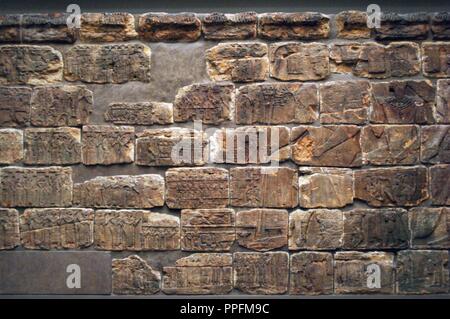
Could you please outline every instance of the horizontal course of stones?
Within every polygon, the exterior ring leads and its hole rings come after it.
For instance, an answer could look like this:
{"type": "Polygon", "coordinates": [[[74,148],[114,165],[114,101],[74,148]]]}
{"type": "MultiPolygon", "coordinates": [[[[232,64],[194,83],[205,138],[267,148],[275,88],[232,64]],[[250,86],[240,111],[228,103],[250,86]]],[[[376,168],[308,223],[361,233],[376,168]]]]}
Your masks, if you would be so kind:
{"type": "Polygon", "coordinates": [[[0,208],[0,250],[91,250],[112,251],[113,294],[226,294],[238,291],[245,294],[427,294],[449,293],[450,210],[450,40],[450,13],[383,14],[380,29],[368,29],[364,12],[348,11],[329,17],[319,13],[160,14],[83,13],[80,30],[68,29],[65,14],[28,14],[0,16],[0,208]],[[93,121],[95,95],[87,86],[152,81],[152,42],[189,42],[203,39],[218,42],[204,52],[205,68],[210,81],[181,87],[172,103],[152,101],[110,103],[103,115],[106,125],[93,121]],[[98,176],[75,182],[76,166],[105,167],[112,165],[161,168],[161,173],[98,176]],[[174,262],[156,267],[157,262],[145,257],[146,252],[180,252],[184,254],[174,262]],[[380,268],[382,280],[378,288],[368,287],[367,270],[374,264],[380,268]],[[217,129],[212,133],[178,126],[198,120],[217,129]],[[191,154],[175,161],[173,152],[181,143],[191,154]],[[256,155],[245,140],[255,135],[256,155]],[[275,157],[281,160],[278,169],[266,166],[275,157]],[[326,80],[339,73],[352,79],[326,80]],[[279,137],[277,148],[271,147],[273,133],[279,137]],[[258,151],[269,145],[266,154],[258,151]]]}

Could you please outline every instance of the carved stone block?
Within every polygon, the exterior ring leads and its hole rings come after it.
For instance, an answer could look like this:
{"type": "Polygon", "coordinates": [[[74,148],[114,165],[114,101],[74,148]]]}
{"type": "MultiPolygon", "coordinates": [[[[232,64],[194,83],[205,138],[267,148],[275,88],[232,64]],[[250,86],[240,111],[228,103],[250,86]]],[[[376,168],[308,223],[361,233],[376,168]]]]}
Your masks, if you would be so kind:
{"type": "Polygon", "coordinates": [[[215,208],[213,209],[181,210],[181,249],[187,251],[226,251],[230,250],[235,240],[235,215],[234,210],[225,208],[215,208]]]}
{"type": "Polygon", "coordinates": [[[380,27],[375,29],[376,38],[380,40],[388,40],[411,39],[421,40],[428,38],[429,26],[429,19],[428,14],[424,13],[403,14],[391,13],[382,13],[380,17],[380,27]]]}
{"type": "Polygon", "coordinates": [[[85,42],[107,42],[126,41],[134,39],[138,36],[135,30],[135,20],[133,14],[117,12],[119,13],[83,13],[81,16],[81,20],[80,39],[85,42]]]}
{"type": "Polygon", "coordinates": [[[0,250],[10,249],[14,248],[20,244],[19,217],[19,213],[17,210],[13,209],[0,208],[0,250]]]}
{"type": "Polygon", "coordinates": [[[195,14],[191,13],[168,14],[166,13],[147,13],[139,16],[139,25],[138,29],[140,37],[143,40],[155,42],[166,41],[195,41],[201,36],[201,21],[197,18],[195,14]]]}
{"type": "Polygon", "coordinates": [[[166,203],[169,208],[219,208],[226,207],[229,201],[228,199],[229,187],[228,183],[229,179],[227,170],[219,168],[177,168],[169,169],[166,173],[166,203]]]}
{"type": "Polygon", "coordinates": [[[277,124],[300,123],[312,123],[318,119],[319,103],[318,92],[318,88],[316,84],[288,83],[265,83],[261,84],[246,85],[239,88],[236,95],[236,124],[277,124]]]}
{"type": "Polygon", "coordinates": [[[367,25],[367,12],[349,10],[351,11],[344,11],[337,14],[335,18],[338,31],[337,37],[340,38],[349,39],[370,38],[371,34],[371,30],[367,25]]]}
{"type": "Polygon", "coordinates": [[[411,232],[411,247],[417,249],[450,249],[450,208],[446,207],[436,208],[418,207],[410,210],[409,212],[409,216],[411,232]]]}
{"type": "Polygon", "coordinates": [[[448,12],[439,12],[441,13],[436,13],[432,15],[431,20],[431,29],[433,37],[433,39],[450,39],[450,13],[448,12]]]}
{"type": "Polygon", "coordinates": [[[159,124],[161,125],[173,123],[173,107],[171,103],[153,102],[139,102],[137,103],[113,103],[109,105],[107,110],[105,113],[105,121],[112,122],[115,124],[136,125],[152,125],[159,124]]]}
{"type": "Polygon", "coordinates": [[[435,114],[436,119],[437,123],[443,123],[450,124],[450,80],[446,80],[442,79],[437,81],[437,94],[435,114]]]}
{"type": "Polygon", "coordinates": [[[10,164],[18,162],[23,159],[23,134],[21,130],[13,129],[0,129],[0,164],[10,164]]]}
{"type": "Polygon", "coordinates": [[[450,165],[437,165],[430,167],[429,171],[430,177],[430,189],[431,201],[433,205],[450,205],[450,165]]]}
{"type": "Polygon", "coordinates": [[[421,145],[420,149],[421,153],[421,161],[424,163],[450,163],[450,125],[433,125],[431,126],[421,126],[421,145]]]}
{"type": "Polygon", "coordinates": [[[83,126],[82,133],[82,156],[83,164],[88,165],[108,165],[122,163],[131,163],[134,159],[134,136],[135,132],[133,127],[127,126],[92,125],[83,126]]]}
{"type": "Polygon", "coordinates": [[[357,63],[362,50],[363,50],[363,45],[358,42],[345,42],[341,43],[334,43],[330,45],[329,50],[330,66],[330,70],[334,73],[352,73],[354,68],[357,63]]]}
{"type": "Polygon", "coordinates": [[[450,76],[450,44],[447,42],[436,42],[432,43],[428,42],[422,44],[422,62],[423,72],[425,76],[435,78],[444,78],[450,76]]]}
{"type": "Polygon", "coordinates": [[[257,31],[257,20],[258,18],[256,12],[244,12],[232,14],[214,13],[208,14],[202,17],[201,16],[202,28],[202,32],[206,40],[237,40],[255,38],[257,31]]]}
{"type": "Polygon", "coordinates": [[[256,207],[279,208],[288,208],[297,206],[298,202],[298,174],[296,170],[285,167],[241,167],[230,169],[230,189],[231,205],[239,207],[256,207]]]}
{"type": "Polygon", "coordinates": [[[15,127],[24,126],[28,124],[30,120],[30,103],[32,91],[30,88],[24,87],[14,87],[0,86],[0,127],[15,127]]]}
{"type": "Polygon", "coordinates": [[[290,260],[290,288],[289,293],[292,294],[310,295],[331,294],[333,293],[333,257],[331,253],[323,252],[300,252],[291,255],[290,260]]]}

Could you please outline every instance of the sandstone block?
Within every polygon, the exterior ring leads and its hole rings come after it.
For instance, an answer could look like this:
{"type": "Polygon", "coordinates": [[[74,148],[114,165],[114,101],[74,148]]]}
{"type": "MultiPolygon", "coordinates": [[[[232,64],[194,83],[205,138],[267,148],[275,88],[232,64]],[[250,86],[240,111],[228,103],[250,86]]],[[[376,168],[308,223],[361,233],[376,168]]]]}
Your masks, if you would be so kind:
{"type": "Polygon", "coordinates": [[[370,38],[371,34],[371,30],[367,27],[367,13],[360,11],[352,11],[344,11],[337,14],[335,18],[338,31],[337,37],[340,38],[349,39],[370,38]]]}
{"type": "Polygon", "coordinates": [[[421,161],[424,163],[431,163],[435,164],[444,163],[450,163],[450,126],[446,125],[434,125],[430,126],[421,126],[421,161]]]}
{"type": "Polygon", "coordinates": [[[214,13],[208,14],[202,17],[201,16],[202,28],[202,32],[206,40],[239,40],[252,38],[256,38],[257,26],[257,14],[254,12],[243,12],[241,13],[232,14],[214,13]]]}
{"type": "Polygon", "coordinates": [[[138,31],[141,39],[154,42],[169,41],[186,41],[188,42],[195,41],[201,36],[201,21],[197,18],[195,14],[191,13],[167,14],[168,13],[147,13],[139,16],[139,24],[138,31]]]}
{"type": "Polygon", "coordinates": [[[22,87],[16,87],[0,86],[0,127],[16,127],[25,126],[29,123],[30,119],[30,103],[32,91],[30,88],[22,87]]]}
{"type": "Polygon", "coordinates": [[[86,42],[113,42],[126,41],[134,39],[138,36],[135,30],[135,20],[133,14],[118,12],[120,13],[83,13],[81,16],[80,40],[86,42]]]}
{"type": "Polygon", "coordinates": [[[380,28],[375,28],[376,38],[380,40],[388,40],[411,39],[425,39],[428,37],[429,27],[429,16],[425,13],[410,13],[406,14],[388,13],[382,13],[380,19],[380,28]]]}
{"type": "Polygon", "coordinates": [[[446,207],[435,208],[421,207],[410,209],[409,213],[409,217],[411,232],[411,247],[417,249],[450,249],[450,208],[446,207]]]}
{"type": "Polygon", "coordinates": [[[17,247],[20,243],[19,218],[19,213],[16,209],[12,209],[0,208],[0,250],[11,249],[17,247]]]}
{"type": "Polygon", "coordinates": [[[450,205],[450,165],[437,165],[430,167],[429,171],[430,177],[430,194],[431,200],[433,205],[450,205]]]}
{"type": "Polygon", "coordinates": [[[437,123],[446,123],[450,124],[450,80],[437,80],[437,96],[435,114],[436,119],[437,123]]]}
{"type": "Polygon", "coordinates": [[[106,121],[116,124],[135,125],[152,125],[159,124],[161,125],[173,123],[173,106],[171,103],[153,102],[140,102],[136,103],[114,103],[110,104],[104,116],[106,121]]]}
{"type": "Polygon", "coordinates": [[[450,60],[450,44],[447,42],[435,42],[431,43],[422,43],[422,62],[423,72],[425,76],[435,78],[444,78],[450,76],[450,66],[449,68],[450,60]]]}
{"type": "Polygon", "coordinates": [[[0,129],[0,164],[12,164],[21,161],[23,158],[23,134],[21,130],[13,129],[0,129]]]}
{"type": "Polygon", "coordinates": [[[291,255],[290,260],[290,294],[312,295],[329,294],[333,294],[333,258],[331,253],[321,252],[300,252],[291,255]]]}

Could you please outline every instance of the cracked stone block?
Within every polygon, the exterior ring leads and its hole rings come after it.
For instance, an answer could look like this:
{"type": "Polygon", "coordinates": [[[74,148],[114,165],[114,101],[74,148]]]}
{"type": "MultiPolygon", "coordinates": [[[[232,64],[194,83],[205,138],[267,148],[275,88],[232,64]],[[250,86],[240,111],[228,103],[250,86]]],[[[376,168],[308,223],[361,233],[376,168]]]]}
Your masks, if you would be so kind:
{"type": "Polygon", "coordinates": [[[328,48],[325,44],[319,43],[297,43],[288,42],[284,43],[277,43],[271,44],[269,48],[270,70],[270,76],[276,79],[284,81],[298,80],[301,81],[322,80],[329,76],[330,71],[329,66],[328,48]]]}
{"type": "Polygon", "coordinates": [[[232,43],[221,43],[211,48],[206,51],[206,58],[207,72],[210,78],[215,81],[251,82],[267,80],[269,73],[269,62],[267,57],[268,49],[266,44],[257,42],[236,42],[232,43]]]}
{"type": "Polygon", "coordinates": [[[23,158],[23,134],[21,130],[13,129],[0,129],[0,164],[12,164],[21,161],[23,158]]]}
{"type": "Polygon", "coordinates": [[[250,164],[268,163],[272,161],[284,161],[290,158],[290,149],[289,145],[290,137],[290,132],[288,127],[280,126],[244,126],[246,127],[228,128],[223,128],[216,131],[210,138],[210,157],[216,163],[243,164],[250,164]]]}
{"type": "Polygon", "coordinates": [[[421,161],[424,163],[430,163],[434,164],[445,163],[450,163],[450,125],[434,125],[430,126],[421,126],[421,145],[420,149],[421,153],[421,161]]]}
{"type": "Polygon", "coordinates": [[[257,33],[257,22],[258,18],[256,12],[243,12],[234,14],[214,13],[208,14],[200,17],[202,24],[202,32],[206,40],[238,40],[255,38],[257,33]]]}
{"type": "Polygon", "coordinates": [[[61,86],[43,86],[34,88],[31,98],[31,124],[34,126],[48,127],[67,126],[80,126],[89,123],[89,118],[93,109],[93,93],[84,86],[66,85],[61,86]]]}
{"type": "Polygon", "coordinates": [[[370,105],[370,87],[368,81],[334,81],[330,82],[326,82],[320,86],[320,122],[323,124],[363,124],[366,122],[370,105]]]}
{"type": "Polygon", "coordinates": [[[373,165],[404,165],[417,164],[419,161],[420,146],[419,131],[419,127],[414,125],[370,125],[362,128],[361,141],[363,156],[363,162],[373,165]]]}
{"type": "Polygon", "coordinates": [[[147,41],[155,42],[168,41],[183,41],[188,42],[195,41],[201,36],[201,22],[194,13],[179,13],[175,14],[161,13],[147,13],[139,16],[138,25],[138,31],[141,39],[147,41]]]}
{"type": "Polygon", "coordinates": [[[155,270],[143,259],[136,255],[132,255],[122,259],[112,259],[112,292],[116,295],[151,295],[156,293],[160,290],[161,278],[161,273],[155,270]]]}
{"type": "Polygon", "coordinates": [[[116,42],[132,40],[137,37],[137,33],[135,30],[135,20],[133,15],[128,13],[119,12],[115,13],[83,13],[81,16],[80,40],[86,42],[116,42]]]}
{"type": "Polygon", "coordinates": [[[209,167],[207,168],[172,168],[166,171],[166,203],[169,208],[221,208],[228,206],[229,180],[228,172],[226,169],[209,167]]]}
{"type": "Polygon", "coordinates": [[[339,210],[314,209],[306,211],[297,210],[289,215],[289,250],[328,250],[337,249],[342,247],[343,230],[344,228],[343,213],[339,210]]]}
{"type": "Polygon", "coordinates": [[[450,43],[446,42],[428,42],[422,44],[422,62],[423,72],[425,76],[435,78],[444,78],[450,76],[450,43]]]}
{"type": "Polygon", "coordinates": [[[446,165],[436,165],[429,168],[430,180],[430,193],[431,201],[433,205],[450,205],[450,165],[446,165]]]}
{"type": "Polygon", "coordinates": [[[431,20],[431,32],[432,30],[433,39],[439,40],[442,39],[450,39],[450,13],[448,12],[440,12],[432,15],[431,20]]]}
{"type": "Polygon", "coordinates": [[[315,12],[306,12],[284,13],[278,12],[276,13],[267,13],[259,15],[258,35],[264,39],[273,40],[305,40],[324,39],[329,37],[330,31],[329,19],[328,16],[315,12]]]}
{"type": "Polygon", "coordinates": [[[0,127],[19,127],[28,125],[30,120],[30,104],[32,89],[25,87],[20,87],[0,86],[0,127]]]}
{"type": "Polygon", "coordinates": [[[49,46],[17,45],[4,45],[0,47],[0,85],[28,84],[29,85],[41,85],[58,82],[62,81],[63,62],[61,53],[49,46]]]}
{"type": "Polygon", "coordinates": [[[334,274],[334,288],[336,294],[392,294],[395,292],[394,261],[394,254],[386,252],[355,252],[337,252],[334,256],[335,263],[334,274]]]}
{"type": "Polygon", "coordinates": [[[312,123],[318,119],[319,106],[318,87],[316,84],[308,83],[264,83],[241,86],[237,91],[236,96],[236,124],[278,124],[301,123],[312,123]]]}
{"type": "Polygon", "coordinates": [[[81,163],[81,138],[80,129],[76,128],[62,127],[57,128],[28,128],[24,130],[24,164],[34,164],[38,165],[45,164],[49,165],[53,164],[60,165],[76,164],[81,163]]]}
{"type": "Polygon", "coordinates": [[[420,250],[415,251],[411,250],[404,250],[397,253],[397,287],[399,294],[431,294],[448,293],[449,289],[449,273],[448,262],[449,256],[448,251],[442,251],[420,250]]]}
{"type": "Polygon", "coordinates": [[[222,295],[230,292],[233,288],[233,279],[232,254],[210,253],[198,253],[177,260],[174,266],[163,267],[163,275],[162,291],[166,294],[191,294],[195,295],[216,294],[222,295]]]}
{"type": "Polygon", "coordinates": [[[377,40],[392,40],[411,39],[422,40],[428,38],[429,26],[429,18],[427,13],[409,13],[405,14],[391,13],[382,13],[380,17],[380,27],[375,29],[375,35],[377,40]]]}
{"type": "Polygon", "coordinates": [[[117,102],[109,105],[104,115],[105,121],[114,123],[114,124],[137,125],[153,125],[160,124],[158,125],[173,124],[173,106],[171,103],[155,102],[147,102],[127,103],[117,102]]]}
{"type": "Polygon", "coordinates": [[[89,45],[85,44],[76,45],[70,48],[65,52],[64,63],[64,76],[67,81],[79,81],[87,83],[108,84],[106,83],[119,84],[131,81],[150,82],[151,52],[149,47],[139,43],[130,43],[128,44],[89,45]]]}
{"type": "Polygon", "coordinates": [[[170,215],[141,210],[98,210],[95,212],[94,229],[94,240],[96,249],[115,251],[155,251],[180,250],[180,222],[178,217],[170,215]]]}
{"type": "Polygon", "coordinates": [[[331,253],[323,252],[304,252],[295,253],[290,256],[290,288],[289,293],[294,295],[298,294],[303,295],[312,295],[333,294],[333,256],[331,253]]]}
{"type": "Polygon", "coordinates": [[[355,198],[366,202],[371,206],[377,207],[390,206],[413,206],[418,205],[429,197],[428,190],[427,171],[426,167],[418,166],[416,167],[401,167],[373,169],[365,169],[354,172],[355,184],[355,198]]]}
{"type": "Polygon", "coordinates": [[[26,209],[24,213],[20,216],[20,222],[21,242],[23,247],[27,249],[76,249],[87,248],[93,244],[94,212],[92,209],[78,208],[44,208],[40,209],[26,209]]]}
{"type": "Polygon", "coordinates": [[[134,143],[135,131],[134,127],[128,126],[98,125],[85,125],[82,130],[82,160],[84,165],[107,165],[123,163],[130,163],[134,161],[134,143]]]}
{"type": "Polygon", "coordinates": [[[393,209],[355,209],[343,212],[344,220],[344,227],[343,248],[356,250],[379,249],[397,249],[408,248],[409,242],[408,216],[406,210],[399,208],[393,209]]]}
{"type": "Polygon", "coordinates": [[[17,210],[13,209],[0,208],[0,250],[13,249],[20,245],[19,217],[19,213],[17,210]]]}
{"type": "Polygon", "coordinates": [[[220,124],[225,121],[232,119],[234,111],[234,85],[230,83],[203,83],[201,84],[194,84],[183,87],[177,93],[173,106],[173,117],[175,122],[200,121],[204,124],[220,124]]]}
{"type": "Polygon", "coordinates": [[[431,124],[435,122],[434,116],[435,102],[435,89],[429,81],[420,81],[409,80],[405,81],[397,81],[372,83],[372,108],[369,118],[372,123],[399,124],[431,124]]]}
{"type": "Polygon", "coordinates": [[[307,168],[301,167],[299,171],[299,206],[306,208],[339,208],[353,203],[354,192],[353,181],[353,173],[351,169],[331,168],[320,167],[314,168],[307,168]]]}
{"type": "Polygon", "coordinates": [[[235,239],[235,215],[234,210],[225,208],[213,208],[211,209],[185,209],[181,211],[181,249],[185,251],[229,251],[234,243],[235,239]]]}
{"type": "Polygon", "coordinates": [[[362,165],[362,154],[360,142],[360,128],[352,125],[329,125],[320,127],[308,126],[300,126],[292,128],[291,133],[291,157],[294,162],[300,165],[322,166],[343,167],[357,167],[362,165]]]}
{"type": "Polygon", "coordinates": [[[437,80],[437,98],[436,102],[435,115],[437,123],[446,123],[450,124],[450,80],[437,80]]]}
{"type": "Polygon", "coordinates": [[[411,248],[418,249],[450,249],[450,208],[446,207],[433,208],[423,207],[417,207],[409,210],[409,216],[411,232],[411,248]]]}
{"type": "Polygon", "coordinates": [[[351,11],[344,11],[337,14],[335,18],[338,31],[337,32],[337,38],[350,39],[370,38],[371,34],[371,30],[367,25],[367,14],[366,12],[350,10],[351,11]]]}
{"type": "Polygon", "coordinates": [[[347,42],[343,43],[335,43],[331,44],[329,48],[330,68],[331,72],[336,73],[352,73],[354,67],[357,63],[360,55],[363,48],[362,44],[358,42],[347,42]]]}
{"type": "Polygon", "coordinates": [[[286,246],[288,239],[288,213],[286,210],[272,209],[254,209],[250,210],[236,212],[236,237],[239,245],[249,249],[260,251],[267,251],[286,246]]]}
{"type": "Polygon", "coordinates": [[[208,156],[208,152],[207,138],[205,133],[185,128],[169,128],[163,129],[145,130],[137,134],[136,145],[136,164],[146,166],[169,166],[192,165],[203,165],[207,162],[208,156]]]}
{"type": "Polygon", "coordinates": [[[289,208],[297,206],[298,202],[298,174],[296,170],[285,167],[241,167],[230,169],[230,191],[231,205],[238,207],[253,207],[276,208],[289,208]]]}
{"type": "Polygon", "coordinates": [[[54,167],[36,168],[8,167],[0,169],[0,206],[7,207],[64,207],[72,204],[72,169],[67,167],[54,167]]]}
{"type": "Polygon", "coordinates": [[[289,255],[285,252],[267,252],[263,253],[255,252],[236,252],[233,257],[234,279],[234,287],[245,294],[284,294],[288,290],[289,264],[289,255]]]}
{"type": "Polygon", "coordinates": [[[99,176],[81,183],[75,183],[73,191],[73,201],[74,205],[84,207],[107,208],[150,208],[164,205],[164,180],[160,175],[152,174],[143,175],[99,176]]]}

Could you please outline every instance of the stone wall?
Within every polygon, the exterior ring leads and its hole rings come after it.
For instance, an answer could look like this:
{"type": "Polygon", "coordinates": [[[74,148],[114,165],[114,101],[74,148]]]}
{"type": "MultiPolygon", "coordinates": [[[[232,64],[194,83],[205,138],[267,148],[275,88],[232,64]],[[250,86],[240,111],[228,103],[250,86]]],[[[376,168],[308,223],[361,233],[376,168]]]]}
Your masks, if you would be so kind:
{"type": "Polygon", "coordinates": [[[367,29],[365,13],[350,11],[328,16],[319,13],[159,14],[82,14],[81,29],[68,29],[65,14],[0,15],[0,250],[111,251],[112,293],[117,295],[184,294],[449,294],[450,204],[450,15],[446,13],[384,14],[379,29],[367,29]],[[175,161],[173,151],[183,141],[192,155],[175,161]],[[238,145],[236,135],[249,136],[253,131],[258,139],[238,145]],[[267,149],[273,131],[278,133],[279,143],[277,149],[267,149]],[[381,276],[379,284],[369,282],[373,271],[381,276]],[[278,170],[269,165],[274,156],[280,160],[278,170]],[[194,127],[194,121],[202,121],[202,128],[194,127]],[[252,147],[268,151],[254,153],[252,147]]]}

